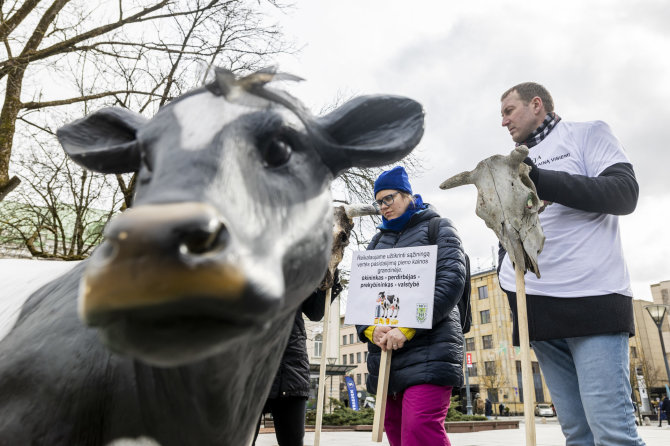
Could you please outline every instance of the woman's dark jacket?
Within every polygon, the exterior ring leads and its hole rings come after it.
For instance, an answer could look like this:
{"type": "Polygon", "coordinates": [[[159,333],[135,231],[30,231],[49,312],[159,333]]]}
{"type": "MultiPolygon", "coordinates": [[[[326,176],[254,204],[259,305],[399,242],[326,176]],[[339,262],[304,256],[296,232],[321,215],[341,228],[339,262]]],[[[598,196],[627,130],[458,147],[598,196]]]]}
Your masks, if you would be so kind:
{"type": "MultiPolygon", "coordinates": [[[[325,291],[317,289],[303,303],[296,313],[291,333],[278,370],[272,385],[268,399],[274,399],[282,397],[291,397],[308,398],[310,385],[309,359],[306,346],[306,333],[303,312],[311,321],[320,321],[324,315],[325,291]]],[[[331,302],[338,296],[342,288],[339,282],[339,275],[336,270],[331,296],[331,302]]]]}
{"type": "MultiPolygon", "coordinates": [[[[439,233],[437,239],[438,251],[432,329],[417,329],[414,337],[405,343],[403,348],[393,351],[388,391],[394,393],[402,392],[408,387],[421,384],[431,384],[445,386],[462,386],[463,380],[462,367],[464,342],[457,303],[462,294],[465,283],[465,257],[460,238],[451,221],[445,218],[440,220],[439,233]]],[[[440,216],[430,207],[413,215],[404,230],[400,232],[384,231],[374,250],[429,245],[428,229],[431,218],[440,216]]],[[[369,352],[367,362],[368,373],[367,386],[368,392],[376,394],[381,350],[363,334],[367,326],[357,326],[359,338],[364,342],[368,342],[369,352]]]]}

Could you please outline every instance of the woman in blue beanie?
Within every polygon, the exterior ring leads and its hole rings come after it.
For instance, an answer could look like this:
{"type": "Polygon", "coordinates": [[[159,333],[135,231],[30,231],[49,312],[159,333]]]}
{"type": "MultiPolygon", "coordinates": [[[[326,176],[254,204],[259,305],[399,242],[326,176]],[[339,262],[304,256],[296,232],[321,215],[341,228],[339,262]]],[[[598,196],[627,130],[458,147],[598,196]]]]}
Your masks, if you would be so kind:
{"type": "Polygon", "coordinates": [[[391,446],[419,446],[450,445],[444,426],[453,387],[460,387],[463,383],[462,367],[464,342],[457,303],[461,296],[465,285],[465,256],[459,236],[451,221],[440,217],[433,207],[423,202],[420,195],[413,195],[405,168],[398,166],[381,174],[374,183],[375,202],[382,215],[382,223],[367,250],[429,245],[429,224],[432,219],[439,218],[439,229],[435,242],[438,248],[432,329],[393,328],[386,326],[357,326],[359,338],[369,345],[367,391],[376,394],[381,350],[393,350],[388,391],[388,398],[384,426],[391,446]]]}

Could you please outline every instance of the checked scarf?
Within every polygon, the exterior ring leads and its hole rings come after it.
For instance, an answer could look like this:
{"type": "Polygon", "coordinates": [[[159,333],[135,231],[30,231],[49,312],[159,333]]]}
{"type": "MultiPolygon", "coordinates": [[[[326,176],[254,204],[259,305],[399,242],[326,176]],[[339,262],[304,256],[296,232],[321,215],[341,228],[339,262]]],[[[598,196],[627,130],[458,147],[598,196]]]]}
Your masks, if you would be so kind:
{"type": "Polygon", "coordinates": [[[522,145],[526,145],[529,149],[538,144],[545,138],[558,123],[562,118],[554,112],[549,112],[546,116],[544,120],[540,126],[532,133],[529,136],[525,141],[516,144],[516,146],[522,145]]]}

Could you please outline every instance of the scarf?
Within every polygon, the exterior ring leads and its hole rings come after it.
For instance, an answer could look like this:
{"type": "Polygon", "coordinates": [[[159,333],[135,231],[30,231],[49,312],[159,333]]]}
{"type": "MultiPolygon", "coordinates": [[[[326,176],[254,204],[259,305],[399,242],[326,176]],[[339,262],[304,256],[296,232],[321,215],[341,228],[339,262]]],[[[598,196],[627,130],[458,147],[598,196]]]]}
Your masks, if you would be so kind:
{"type": "Polygon", "coordinates": [[[544,120],[540,126],[532,133],[529,136],[525,141],[516,144],[515,146],[526,145],[529,149],[538,144],[549,134],[562,118],[555,113],[556,112],[552,112],[547,114],[544,120]]]}
{"type": "Polygon", "coordinates": [[[378,225],[378,229],[388,230],[396,232],[399,232],[403,230],[413,215],[418,212],[427,209],[427,205],[423,203],[422,197],[418,194],[414,195],[415,202],[410,204],[405,212],[400,216],[394,219],[388,220],[384,217],[382,217],[382,224],[378,225]]]}

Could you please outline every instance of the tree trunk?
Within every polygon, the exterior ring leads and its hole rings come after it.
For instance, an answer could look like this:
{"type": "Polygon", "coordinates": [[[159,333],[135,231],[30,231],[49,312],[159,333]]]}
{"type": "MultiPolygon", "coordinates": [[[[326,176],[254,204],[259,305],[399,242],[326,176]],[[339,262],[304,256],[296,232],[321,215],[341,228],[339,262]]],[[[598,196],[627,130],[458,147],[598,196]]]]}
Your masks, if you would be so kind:
{"type": "Polygon", "coordinates": [[[21,96],[22,84],[26,66],[24,65],[19,65],[12,70],[7,77],[6,84],[6,90],[3,107],[0,113],[0,201],[13,189],[20,183],[19,179],[15,177],[10,179],[9,174],[9,165],[15,131],[15,126],[18,115],[21,108],[21,96]]]}

